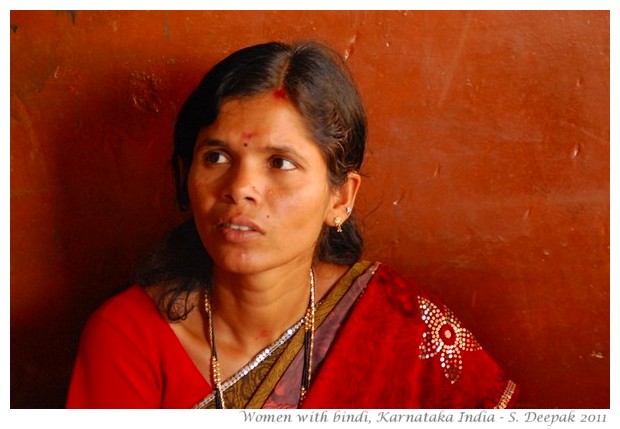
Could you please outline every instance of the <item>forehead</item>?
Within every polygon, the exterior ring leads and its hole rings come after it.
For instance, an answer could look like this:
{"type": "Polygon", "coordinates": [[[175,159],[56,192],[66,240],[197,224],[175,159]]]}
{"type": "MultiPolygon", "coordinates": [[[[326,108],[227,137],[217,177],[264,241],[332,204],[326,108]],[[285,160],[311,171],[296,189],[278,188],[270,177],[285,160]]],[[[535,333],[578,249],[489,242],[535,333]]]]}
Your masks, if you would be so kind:
{"type": "Polygon", "coordinates": [[[245,136],[286,135],[291,136],[295,135],[301,139],[309,140],[316,144],[303,116],[289,99],[281,97],[274,93],[267,93],[248,97],[238,97],[225,99],[222,103],[216,120],[205,128],[211,132],[222,132],[241,133],[245,136]]]}
{"type": "Polygon", "coordinates": [[[278,90],[274,90],[276,91],[257,94],[257,95],[230,97],[223,99],[220,105],[217,119],[224,115],[234,114],[249,113],[269,114],[275,111],[287,111],[301,118],[303,117],[292,102],[286,95],[282,96],[278,90]]]}

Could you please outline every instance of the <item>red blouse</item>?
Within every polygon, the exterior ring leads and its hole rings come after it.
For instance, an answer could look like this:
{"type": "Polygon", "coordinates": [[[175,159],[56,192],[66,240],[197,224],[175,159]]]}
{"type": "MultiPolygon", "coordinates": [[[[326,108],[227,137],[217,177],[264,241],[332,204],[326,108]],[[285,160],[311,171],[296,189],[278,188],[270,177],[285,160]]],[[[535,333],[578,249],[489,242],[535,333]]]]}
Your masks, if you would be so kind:
{"type": "Polygon", "coordinates": [[[159,314],[153,300],[141,287],[136,285],[112,298],[94,313],[83,332],[66,405],[69,408],[191,408],[212,390],[189,356],[168,324],[159,314]]]}

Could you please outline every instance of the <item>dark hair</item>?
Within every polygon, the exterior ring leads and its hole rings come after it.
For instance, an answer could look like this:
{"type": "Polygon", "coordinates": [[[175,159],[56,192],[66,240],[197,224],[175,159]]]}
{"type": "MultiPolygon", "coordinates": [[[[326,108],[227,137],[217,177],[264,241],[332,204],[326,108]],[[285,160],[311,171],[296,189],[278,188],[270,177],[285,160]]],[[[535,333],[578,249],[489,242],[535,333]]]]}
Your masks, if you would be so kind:
{"type": "MultiPolygon", "coordinates": [[[[315,42],[301,42],[290,44],[272,42],[252,46],[236,51],[214,66],[204,77],[182,106],[175,125],[173,163],[178,205],[183,211],[189,208],[188,177],[198,133],[216,120],[223,101],[235,97],[247,97],[275,90],[283,91],[286,96],[299,111],[326,160],[330,185],[337,186],[345,183],[349,172],[360,170],[364,156],[366,136],[366,117],[360,95],[342,58],[329,47],[315,42]]],[[[160,301],[160,307],[172,320],[184,317],[189,309],[177,313],[177,306],[184,293],[186,303],[188,293],[200,287],[208,287],[212,261],[200,243],[193,221],[189,221],[172,231],[166,242],[150,259],[138,280],[145,285],[162,282],[170,283],[160,301]]],[[[352,264],[360,258],[363,250],[363,240],[354,220],[351,216],[342,226],[343,232],[338,233],[325,226],[317,243],[316,260],[341,264],[352,264]]]]}

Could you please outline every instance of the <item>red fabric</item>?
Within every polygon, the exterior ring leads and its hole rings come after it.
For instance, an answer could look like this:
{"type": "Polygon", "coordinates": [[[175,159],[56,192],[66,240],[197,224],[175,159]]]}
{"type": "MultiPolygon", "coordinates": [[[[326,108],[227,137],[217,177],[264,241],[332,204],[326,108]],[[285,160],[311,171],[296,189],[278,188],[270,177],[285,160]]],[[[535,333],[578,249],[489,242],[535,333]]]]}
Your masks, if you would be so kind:
{"type": "Polygon", "coordinates": [[[133,286],[105,303],[90,319],[83,333],[66,404],[67,408],[190,408],[211,392],[211,388],[184,350],[171,328],[160,316],[153,301],[140,286],[133,286]]]}
{"type": "MultiPolygon", "coordinates": [[[[462,370],[460,377],[454,384],[447,378],[442,367],[439,354],[427,359],[419,359],[422,334],[429,329],[422,320],[417,296],[420,292],[387,267],[382,265],[373,277],[349,318],[348,322],[343,326],[327,358],[317,373],[304,404],[304,408],[366,408],[370,409],[413,408],[442,408],[446,409],[493,408],[498,404],[508,381],[503,371],[484,350],[461,352],[462,370]]],[[[513,406],[518,392],[516,391],[508,405],[513,406]]],[[[440,308],[445,308],[435,300],[440,308]]]]}
{"type": "MultiPolygon", "coordinates": [[[[461,351],[462,371],[460,378],[453,384],[446,377],[438,354],[427,359],[420,359],[420,345],[423,333],[428,331],[428,326],[422,321],[418,298],[420,292],[385,266],[380,266],[338,334],[322,366],[314,372],[312,384],[303,408],[491,408],[497,405],[507,383],[505,374],[484,350],[461,351]]],[[[152,300],[140,286],[134,286],[105,303],[92,317],[84,330],[67,401],[67,408],[191,408],[213,391],[184,350],[174,333],[158,313],[152,300]]],[[[509,405],[514,403],[516,392],[509,405]]],[[[439,308],[445,309],[435,300],[439,308]]]]}

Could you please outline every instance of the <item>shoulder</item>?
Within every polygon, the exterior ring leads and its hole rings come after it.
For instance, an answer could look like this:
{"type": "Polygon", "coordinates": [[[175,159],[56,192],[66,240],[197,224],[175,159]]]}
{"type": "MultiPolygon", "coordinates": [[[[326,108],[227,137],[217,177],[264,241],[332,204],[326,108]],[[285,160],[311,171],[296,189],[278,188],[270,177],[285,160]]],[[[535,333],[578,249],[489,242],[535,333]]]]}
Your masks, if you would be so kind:
{"type": "Polygon", "coordinates": [[[126,318],[141,317],[145,315],[153,316],[153,312],[157,313],[154,301],[142,286],[136,284],[114,295],[108,299],[94,312],[93,317],[98,318],[113,318],[122,317],[126,318]]]}
{"type": "MultiPolygon", "coordinates": [[[[392,337],[405,337],[407,332],[412,334],[414,325],[419,335],[415,342],[417,346],[415,352],[418,362],[425,365],[427,377],[434,380],[438,386],[450,386],[451,391],[464,393],[456,404],[458,408],[465,408],[473,406],[463,399],[470,395],[472,400],[478,401],[475,406],[491,407],[496,406],[504,407],[513,405],[518,390],[513,382],[508,379],[505,372],[475,338],[474,334],[442,300],[430,291],[405,279],[388,266],[381,263],[374,274],[369,286],[374,283],[375,295],[384,297],[392,310],[382,312],[383,319],[398,319],[404,322],[397,325],[397,331],[392,337]]],[[[448,387],[430,391],[426,399],[433,407],[444,403],[441,395],[449,391],[448,387]]],[[[390,325],[382,321],[383,326],[390,325]]],[[[381,300],[375,299],[375,304],[381,300]]]]}
{"type": "Polygon", "coordinates": [[[160,315],[153,300],[141,286],[133,285],[108,299],[92,314],[87,323],[83,335],[97,337],[123,336],[130,340],[137,339],[143,339],[147,335],[151,335],[160,328],[167,327],[167,324],[160,315]]]}
{"type": "MultiPolygon", "coordinates": [[[[453,311],[436,296],[429,291],[405,279],[388,266],[381,264],[374,275],[373,281],[382,289],[389,303],[399,317],[405,317],[421,327],[423,333],[421,338],[419,347],[421,359],[428,359],[434,357],[439,350],[448,351],[450,356],[459,356],[461,352],[470,352],[482,350],[481,346],[472,333],[461,321],[453,311]]],[[[446,362],[446,378],[455,381],[460,376],[457,363],[452,362],[446,362]]]]}
{"type": "Polygon", "coordinates": [[[165,372],[183,357],[182,352],[167,322],[159,315],[154,302],[142,287],[134,285],[108,299],[92,314],[82,332],[77,356],[75,361],[68,402],[70,407],[89,408],[148,408],[161,406],[161,394],[165,386],[165,372]]]}
{"type": "Polygon", "coordinates": [[[442,300],[429,289],[412,281],[402,276],[394,269],[388,265],[380,262],[374,262],[369,265],[368,270],[372,276],[369,285],[381,290],[381,293],[385,294],[391,304],[398,309],[408,314],[418,316],[426,320],[424,316],[430,314],[454,317],[450,310],[442,301],[442,300]]]}
{"type": "Polygon", "coordinates": [[[388,265],[377,261],[370,264],[366,274],[372,277],[369,279],[368,288],[370,292],[384,297],[388,304],[404,316],[417,317],[420,313],[419,297],[426,294],[417,284],[404,278],[391,267],[388,265]]]}
{"type": "Polygon", "coordinates": [[[390,304],[402,313],[417,318],[429,331],[441,333],[441,338],[445,333],[447,341],[455,332],[463,333],[463,344],[470,343],[469,338],[473,341],[472,337],[449,307],[437,296],[428,289],[402,277],[393,269],[385,264],[378,263],[371,283],[375,284],[377,288],[382,290],[390,304]]]}

